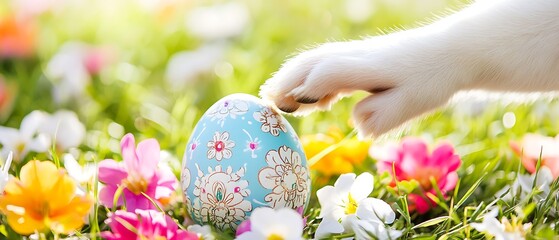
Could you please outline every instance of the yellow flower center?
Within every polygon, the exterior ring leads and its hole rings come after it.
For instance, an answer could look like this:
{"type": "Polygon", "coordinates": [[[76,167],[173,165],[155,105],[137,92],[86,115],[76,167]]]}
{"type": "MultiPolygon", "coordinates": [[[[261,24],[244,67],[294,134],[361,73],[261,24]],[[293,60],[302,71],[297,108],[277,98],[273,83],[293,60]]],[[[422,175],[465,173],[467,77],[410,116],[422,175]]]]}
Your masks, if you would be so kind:
{"type": "Polygon", "coordinates": [[[19,142],[18,144],[17,142],[15,149],[17,154],[21,154],[24,150],[26,145],[25,144],[24,142],[19,142]]]}
{"type": "Polygon", "coordinates": [[[439,169],[431,168],[423,168],[419,170],[412,176],[410,176],[412,180],[413,179],[417,180],[422,188],[422,189],[427,190],[431,189],[432,188],[432,184],[431,183],[430,178],[433,177],[437,180],[439,178],[441,174],[439,169]]]}
{"type": "Polygon", "coordinates": [[[277,234],[271,234],[271,235],[267,237],[267,240],[283,240],[285,239],[281,236],[277,234]]]}
{"type": "Polygon", "coordinates": [[[501,220],[502,225],[504,225],[505,229],[506,232],[510,232],[512,233],[514,232],[519,233],[523,236],[527,235],[526,234],[526,232],[522,223],[522,220],[517,218],[516,216],[513,216],[510,222],[506,217],[503,217],[501,220]]]}
{"type": "Polygon", "coordinates": [[[122,181],[122,184],[129,190],[133,193],[137,195],[141,194],[141,192],[146,192],[148,184],[148,182],[144,179],[140,177],[134,178],[133,176],[129,175],[127,178],[122,181]]]}
{"type": "Polygon", "coordinates": [[[358,206],[357,202],[356,201],[352,196],[351,194],[348,194],[348,201],[345,207],[345,213],[346,215],[353,214],[355,213],[358,206]]]}

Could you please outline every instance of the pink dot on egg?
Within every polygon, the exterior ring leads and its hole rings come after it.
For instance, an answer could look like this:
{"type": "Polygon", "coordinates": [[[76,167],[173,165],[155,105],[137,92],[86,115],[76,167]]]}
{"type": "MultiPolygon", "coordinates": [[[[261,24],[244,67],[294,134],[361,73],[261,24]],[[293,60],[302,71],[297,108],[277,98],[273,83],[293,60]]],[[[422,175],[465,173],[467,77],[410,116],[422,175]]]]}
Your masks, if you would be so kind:
{"type": "Polygon", "coordinates": [[[249,148],[253,150],[255,150],[258,146],[258,144],[254,142],[250,142],[252,143],[249,143],[249,148]]]}
{"type": "Polygon", "coordinates": [[[192,143],[194,144],[191,144],[191,150],[197,149],[195,148],[197,147],[196,143],[192,143]]]}
{"type": "Polygon", "coordinates": [[[240,187],[235,187],[234,190],[235,194],[236,193],[240,192],[240,187]]]}
{"type": "Polygon", "coordinates": [[[215,145],[215,150],[219,152],[221,152],[225,147],[225,145],[223,141],[216,141],[214,147],[215,145]]]}
{"type": "Polygon", "coordinates": [[[205,189],[203,187],[202,189],[202,193],[206,193],[205,189]]]}

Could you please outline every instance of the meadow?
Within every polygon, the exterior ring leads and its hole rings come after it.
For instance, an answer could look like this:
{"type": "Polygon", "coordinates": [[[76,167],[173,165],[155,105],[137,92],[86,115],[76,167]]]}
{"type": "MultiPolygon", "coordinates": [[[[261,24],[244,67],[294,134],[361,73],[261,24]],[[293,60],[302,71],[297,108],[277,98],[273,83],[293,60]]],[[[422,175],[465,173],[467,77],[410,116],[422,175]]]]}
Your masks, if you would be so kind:
{"type": "Polygon", "coordinates": [[[466,6],[467,1],[449,0],[377,0],[295,1],[219,0],[197,1],[161,0],[9,0],[0,2],[0,157],[2,164],[0,175],[0,238],[17,239],[387,239],[558,239],[559,146],[559,101],[552,95],[510,96],[465,98],[455,100],[446,107],[412,121],[396,131],[372,140],[357,140],[351,121],[351,107],[368,93],[359,92],[335,104],[331,111],[313,113],[302,118],[283,114],[299,136],[310,166],[311,190],[307,209],[259,209],[236,230],[197,224],[190,220],[180,182],[182,161],[188,142],[200,117],[219,99],[233,93],[245,93],[257,96],[261,85],[288,59],[299,52],[325,42],[357,39],[415,27],[466,6]]]}

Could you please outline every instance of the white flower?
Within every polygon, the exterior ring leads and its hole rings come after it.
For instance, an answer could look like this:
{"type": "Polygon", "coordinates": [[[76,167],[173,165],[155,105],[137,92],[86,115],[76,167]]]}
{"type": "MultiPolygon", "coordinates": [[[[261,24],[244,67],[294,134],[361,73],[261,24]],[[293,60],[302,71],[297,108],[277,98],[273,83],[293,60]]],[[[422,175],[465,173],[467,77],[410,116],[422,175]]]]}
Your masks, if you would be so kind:
{"type": "Polygon", "coordinates": [[[271,208],[261,207],[255,209],[250,217],[251,226],[251,230],[240,235],[235,239],[242,240],[271,239],[295,240],[302,239],[303,227],[303,220],[300,214],[298,214],[295,210],[288,208],[284,208],[276,210],[271,208]]]}
{"type": "Polygon", "coordinates": [[[46,119],[39,129],[40,132],[47,134],[56,142],[56,146],[61,149],[64,150],[74,147],[78,147],[83,141],[85,137],[86,131],[85,127],[80,121],[75,113],[70,111],[60,110],[55,113],[46,119]]]}
{"type": "Polygon", "coordinates": [[[317,229],[315,236],[318,239],[326,237],[333,233],[352,232],[356,234],[356,239],[370,239],[372,235],[379,239],[395,239],[401,236],[401,231],[386,228],[384,224],[391,224],[395,219],[395,214],[390,205],[379,199],[367,197],[372,192],[374,185],[374,179],[372,175],[368,173],[363,173],[357,177],[352,173],[340,175],[334,186],[327,186],[317,191],[318,200],[321,206],[321,212],[319,216],[322,220],[317,229]]]}
{"type": "Polygon", "coordinates": [[[62,46],[58,53],[55,54],[49,62],[45,72],[46,76],[50,78],[54,85],[52,92],[55,102],[59,103],[66,102],[72,98],[75,98],[84,95],[86,85],[90,82],[90,77],[83,63],[82,59],[84,54],[85,48],[82,43],[67,43],[62,46]]]}
{"type": "Polygon", "coordinates": [[[353,173],[346,174],[342,174],[337,180],[333,186],[325,186],[317,191],[317,195],[321,208],[321,212],[318,218],[326,218],[335,219],[339,221],[344,222],[345,217],[350,214],[354,214],[357,210],[358,204],[361,200],[366,199],[373,190],[374,184],[374,177],[369,173],[361,173],[358,177],[353,173]]]}
{"type": "Polygon", "coordinates": [[[521,221],[515,218],[512,219],[513,223],[511,224],[508,219],[503,217],[501,221],[498,221],[497,218],[499,210],[498,208],[495,208],[486,214],[485,213],[482,223],[471,223],[470,226],[481,232],[486,232],[486,233],[495,237],[495,240],[524,240],[527,232],[530,231],[531,223],[521,224],[521,221]]]}
{"type": "Polygon", "coordinates": [[[176,53],[171,57],[167,65],[166,72],[166,79],[171,86],[176,89],[180,89],[186,86],[187,84],[192,82],[202,74],[212,71],[217,63],[223,58],[225,47],[223,44],[209,44],[193,51],[184,51],[176,53]]]}
{"type": "Polygon", "coordinates": [[[0,173],[0,194],[3,193],[4,189],[6,186],[10,178],[9,171],[9,170],[11,166],[13,154],[11,151],[10,153],[9,153],[4,165],[2,167],[0,173]]]}
{"type": "Polygon", "coordinates": [[[99,72],[107,60],[109,54],[101,49],[97,49],[80,42],[70,42],[63,45],[57,53],[52,57],[47,66],[44,74],[52,81],[54,86],[52,92],[55,102],[61,103],[84,96],[86,87],[89,83],[91,74],[99,72]]]}
{"type": "Polygon", "coordinates": [[[209,141],[207,145],[208,149],[207,154],[207,159],[211,159],[215,158],[217,161],[221,161],[223,159],[227,159],[231,158],[232,154],[231,150],[236,144],[231,140],[229,140],[229,133],[227,132],[220,133],[216,131],[213,137],[213,141],[209,141]]]}
{"type": "Polygon", "coordinates": [[[385,224],[393,223],[395,219],[395,214],[390,206],[385,202],[379,199],[373,198],[366,198],[359,202],[355,215],[349,215],[347,218],[348,222],[356,236],[355,239],[371,239],[372,236],[379,240],[397,239],[402,235],[402,231],[391,229],[386,227],[385,224]]]}
{"type": "Polygon", "coordinates": [[[191,11],[191,12],[186,19],[186,26],[189,32],[198,37],[210,40],[222,39],[236,36],[243,32],[249,22],[249,12],[246,6],[240,3],[234,2],[229,2],[229,3],[197,8],[191,11]]]}
{"type": "Polygon", "coordinates": [[[549,168],[545,166],[542,166],[539,171],[536,178],[536,173],[532,174],[533,175],[527,174],[522,175],[520,173],[510,187],[508,185],[496,193],[496,197],[501,197],[505,200],[509,200],[518,195],[522,200],[526,197],[532,192],[535,180],[535,187],[542,192],[534,196],[540,200],[549,195],[550,191],[550,184],[553,182],[554,178],[549,168]],[[502,195],[507,192],[504,196],[502,195]]]}
{"type": "Polygon", "coordinates": [[[2,151],[2,156],[7,156],[10,151],[14,153],[13,157],[17,161],[21,161],[26,156],[29,151],[40,152],[45,152],[49,149],[50,143],[50,139],[47,135],[39,133],[38,130],[41,124],[43,124],[48,117],[46,114],[40,111],[33,111],[23,119],[19,130],[12,128],[0,126],[0,142],[3,146],[2,151]]]}
{"type": "Polygon", "coordinates": [[[201,225],[194,224],[187,227],[187,231],[191,232],[196,233],[201,240],[214,240],[215,238],[213,235],[211,227],[208,225],[201,226],[201,225]]]}
{"type": "Polygon", "coordinates": [[[83,167],[79,164],[72,154],[63,154],[63,160],[64,166],[68,173],[70,177],[74,179],[79,185],[83,185],[91,182],[94,176],[96,169],[95,165],[90,163],[85,164],[83,167]]]}

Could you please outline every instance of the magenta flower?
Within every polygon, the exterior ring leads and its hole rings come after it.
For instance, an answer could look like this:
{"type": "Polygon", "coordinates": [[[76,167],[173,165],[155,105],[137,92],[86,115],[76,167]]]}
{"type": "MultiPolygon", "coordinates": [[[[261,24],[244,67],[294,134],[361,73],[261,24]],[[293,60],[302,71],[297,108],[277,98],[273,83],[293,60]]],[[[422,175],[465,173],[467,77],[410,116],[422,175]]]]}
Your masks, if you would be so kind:
{"type": "Polygon", "coordinates": [[[456,172],[461,163],[459,156],[455,154],[452,146],[448,144],[439,144],[430,155],[425,142],[417,138],[407,138],[402,141],[400,146],[388,145],[380,148],[373,146],[370,151],[373,158],[377,159],[377,168],[379,172],[389,172],[392,176],[394,172],[398,181],[412,180],[416,180],[419,184],[422,194],[409,194],[410,210],[415,210],[421,214],[427,212],[432,206],[436,206],[434,201],[425,197],[428,192],[437,195],[430,181],[431,177],[435,179],[438,187],[444,195],[455,188],[458,180],[458,176],[456,172]]]}
{"type": "Polygon", "coordinates": [[[160,148],[158,142],[154,139],[148,139],[139,143],[137,148],[135,148],[135,140],[132,134],[126,134],[121,141],[121,149],[123,158],[123,162],[117,162],[111,159],[102,160],[99,164],[99,181],[106,185],[101,189],[99,196],[100,203],[110,208],[112,208],[116,190],[120,187],[124,188],[122,193],[117,202],[117,206],[123,206],[126,201],[126,207],[129,211],[133,211],[137,209],[154,209],[156,208],[148,198],[141,193],[144,193],[159,204],[165,203],[177,187],[177,178],[169,171],[159,170],[157,166],[160,156],[160,148]]]}
{"type": "Polygon", "coordinates": [[[131,239],[155,239],[178,240],[198,240],[199,238],[197,234],[180,229],[179,229],[177,224],[168,216],[161,212],[153,210],[143,210],[137,209],[135,213],[119,210],[114,213],[109,213],[109,218],[105,221],[112,231],[101,232],[101,237],[108,240],[131,239]]]}

